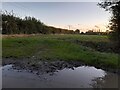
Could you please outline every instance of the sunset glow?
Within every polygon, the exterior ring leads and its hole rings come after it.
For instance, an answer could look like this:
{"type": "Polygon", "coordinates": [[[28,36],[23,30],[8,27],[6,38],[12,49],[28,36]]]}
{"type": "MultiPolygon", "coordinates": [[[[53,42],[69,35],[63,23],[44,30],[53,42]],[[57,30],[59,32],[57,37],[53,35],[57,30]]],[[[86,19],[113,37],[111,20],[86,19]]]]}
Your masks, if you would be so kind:
{"type": "Polygon", "coordinates": [[[97,7],[98,2],[64,2],[45,2],[47,3],[39,2],[38,3],[32,2],[14,2],[10,3],[4,2],[3,5],[3,10],[8,10],[6,11],[11,12],[12,9],[16,15],[21,17],[22,18],[26,16],[32,16],[38,19],[44,23],[44,24],[52,26],[59,28],[69,29],[71,30],[80,29],[81,32],[85,32],[89,30],[97,31],[99,28],[101,32],[104,32],[108,29],[106,28],[109,22],[110,17],[110,13],[108,12],[106,12],[98,6],[97,7]]]}

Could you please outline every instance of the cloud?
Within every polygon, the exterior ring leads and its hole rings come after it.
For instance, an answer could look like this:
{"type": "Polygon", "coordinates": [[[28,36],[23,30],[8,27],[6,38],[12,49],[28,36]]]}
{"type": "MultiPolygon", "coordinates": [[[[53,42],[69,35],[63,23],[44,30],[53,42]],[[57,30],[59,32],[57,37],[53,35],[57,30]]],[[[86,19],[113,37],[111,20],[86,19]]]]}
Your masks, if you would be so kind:
{"type": "MultiPolygon", "coordinates": [[[[102,23],[98,24],[95,24],[97,25],[91,24],[92,25],[79,24],[70,25],[70,29],[73,30],[80,29],[81,32],[85,32],[89,30],[94,30],[95,31],[100,29],[103,33],[104,32],[107,30],[106,25],[107,27],[107,23],[102,23]],[[97,27],[96,28],[96,26],[97,26],[97,27]]],[[[59,28],[68,29],[69,29],[69,26],[67,25],[55,25],[47,24],[47,25],[59,28]]]]}

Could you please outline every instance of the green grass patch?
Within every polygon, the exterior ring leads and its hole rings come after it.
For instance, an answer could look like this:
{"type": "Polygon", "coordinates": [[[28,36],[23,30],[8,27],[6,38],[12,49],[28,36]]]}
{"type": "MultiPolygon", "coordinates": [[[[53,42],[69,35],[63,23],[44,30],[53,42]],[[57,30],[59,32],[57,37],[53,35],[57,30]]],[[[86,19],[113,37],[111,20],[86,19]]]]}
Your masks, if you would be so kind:
{"type": "Polygon", "coordinates": [[[23,37],[19,37],[3,38],[2,41],[2,57],[4,58],[8,57],[7,58],[13,57],[14,58],[30,58],[34,56],[34,57],[38,59],[57,60],[74,60],[81,61],[87,64],[99,66],[109,67],[112,68],[116,68],[118,65],[118,54],[112,53],[99,52],[91,48],[80,45],[73,42],[70,42],[76,40],[96,42],[109,42],[109,40],[107,36],[91,35],[37,35],[39,36],[23,37]]]}

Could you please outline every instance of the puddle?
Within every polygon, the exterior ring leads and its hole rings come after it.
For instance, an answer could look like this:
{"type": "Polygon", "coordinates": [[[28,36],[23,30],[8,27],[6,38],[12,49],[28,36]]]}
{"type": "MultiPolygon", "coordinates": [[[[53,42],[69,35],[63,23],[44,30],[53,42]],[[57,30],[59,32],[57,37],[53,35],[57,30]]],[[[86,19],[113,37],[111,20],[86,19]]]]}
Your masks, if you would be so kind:
{"type": "Polygon", "coordinates": [[[2,87],[5,88],[97,88],[118,88],[118,77],[120,77],[116,74],[104,71],[105,70],[94,68],[96,67],[84,66],[80,66],[72,69],[68,68],[65,68],[61,70],[57,70],[57,72],[46,73],[37,75],[33,73],[31,73],[26,70],[18,70],[13,68],[12,65],[6,65],[2,67],[2,87]]]}

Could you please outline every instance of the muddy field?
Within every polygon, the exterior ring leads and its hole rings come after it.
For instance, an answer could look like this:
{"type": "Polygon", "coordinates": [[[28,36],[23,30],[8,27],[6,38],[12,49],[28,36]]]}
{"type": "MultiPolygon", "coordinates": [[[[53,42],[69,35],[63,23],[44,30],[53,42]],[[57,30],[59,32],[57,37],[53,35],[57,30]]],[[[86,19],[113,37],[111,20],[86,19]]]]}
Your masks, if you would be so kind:
{"type": "Polygon", "coordinates": [[[2,68],[2,80],[3,84],[2,87],[5,88],[118,88],[119,83],[118,82],[119,74],[113,73],[100,69],[96,68],[93,66],[88,66],[84,64],[79,62],[75,62],[71,61],[72,62],[60,61],[41,61],[37,63],[39,64],[32,64],[27,61],[26,62],[20,61],[22,62],[10,62],[11,60],[9,61],[7,60],[5,60],[9,62],[3,64],[4,65],[2,68]]]}

